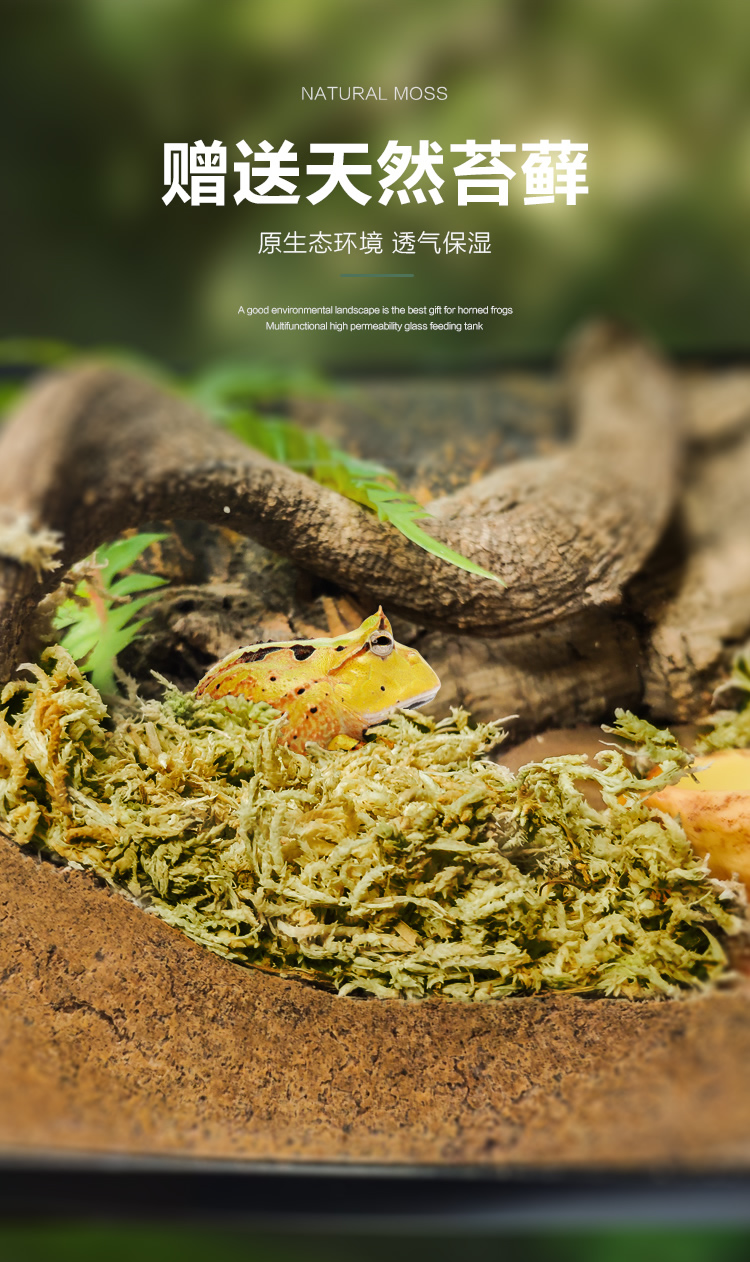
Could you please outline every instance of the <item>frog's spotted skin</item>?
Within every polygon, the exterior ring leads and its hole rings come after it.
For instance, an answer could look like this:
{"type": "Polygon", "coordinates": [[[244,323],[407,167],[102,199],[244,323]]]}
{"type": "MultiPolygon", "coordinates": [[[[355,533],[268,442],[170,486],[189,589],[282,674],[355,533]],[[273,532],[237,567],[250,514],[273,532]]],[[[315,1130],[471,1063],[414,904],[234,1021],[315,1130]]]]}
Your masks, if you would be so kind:
{"type": "Polygon", "coordinates": [[[339,734],[359,740],[367,728],[387,718],[397,708],[414,708],[432,701],[441,684],[436,674],[416,650],[395,642],[388,619],[381,609],[354,631],[336,638],[287,641],[253,645],[238,649],[214,666],[197,686],[196,694],[218,699],[227,696],[241,696],[266,703],[286,713],[288,720],[283,732],[284,742],[301,753],[309,740],[327,747],[339,734]]]}

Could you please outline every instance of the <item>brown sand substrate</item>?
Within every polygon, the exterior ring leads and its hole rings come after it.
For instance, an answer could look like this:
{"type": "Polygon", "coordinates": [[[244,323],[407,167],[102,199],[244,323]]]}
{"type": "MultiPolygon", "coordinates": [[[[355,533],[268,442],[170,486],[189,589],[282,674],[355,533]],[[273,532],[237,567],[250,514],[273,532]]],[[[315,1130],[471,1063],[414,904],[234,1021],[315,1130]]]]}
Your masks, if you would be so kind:
{"type": "Polygon", "coordinates": [[[569,996],[512,999],[481,1004],[338,998],[319,989],[225,962],[79,871],[58,868],[0,839],[0,1151],[91,1151],[269,1161],[477,1164],[498,1168],[577,1167],[706,1169],[750,1166],[750,989],[747,985],[681,1001],[586,1000],[569,996]]]}

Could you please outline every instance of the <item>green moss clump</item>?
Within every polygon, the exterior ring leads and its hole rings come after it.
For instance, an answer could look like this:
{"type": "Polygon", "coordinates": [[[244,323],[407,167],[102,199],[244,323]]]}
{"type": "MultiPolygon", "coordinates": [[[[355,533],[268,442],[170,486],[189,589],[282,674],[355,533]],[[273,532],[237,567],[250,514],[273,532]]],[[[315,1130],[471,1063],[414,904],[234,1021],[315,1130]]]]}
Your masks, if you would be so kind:
{"type": "Polygon", "coordinates": [[[702,722],[710,730],[699,738],[697,745],[701,752],[734,748],[746,748],[750,746],[750,661],[746,653],[740,653],[734,660],[732,673],[729,680],[717,691],[717,695],[726,692],[733,693],[737,700],[736,708],[719,710],[702,722]]]}
{"type": "MultiPolygon", "coordinates": [[[[598,767],[573,755],[527,764],[515,776],[486,757],[502,735],[496,724],[472,726],[463,710],[440,723],[416,714],[400,715],[377,728],[354,752],[330,751],[310,745],[304,757],[279,743],[280,715],[262,704],[201,701],[168,689],[162,702],[122,701],[110,717],[99,695],[60,647],[48,650],[32,681],[7,685],[0,705],[0,811],[9,835],[51,857],[89,869],[204,946],[234,961],[304,975],[340,992],[479,1000],[554,990],[637,996],[705,986],[727,967],[720,934],[738,931],[734,888],[713,880],[693,853],[678,823],[649,809],[642,800],[645,787],[614,747],[598,756],[598,767]],[[606,807],[596,811],[580,792],[582,779],[598,784],[606,807]]],[[[679,776],[688,756],[656,729],[623,714],[616,731],[649,744],[662,758],[662,771],[649,790],[679,776]]]]}

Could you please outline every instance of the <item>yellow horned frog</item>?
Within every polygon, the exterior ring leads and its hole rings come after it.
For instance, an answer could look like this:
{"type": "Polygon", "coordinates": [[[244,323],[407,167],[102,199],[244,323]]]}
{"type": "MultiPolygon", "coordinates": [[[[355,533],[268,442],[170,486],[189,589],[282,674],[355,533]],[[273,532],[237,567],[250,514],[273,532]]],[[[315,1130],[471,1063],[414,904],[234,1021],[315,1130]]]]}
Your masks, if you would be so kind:
{"type": "Polygon", "coordinates": [[[338,637],[264,643],[238,649],[216,664],[199,683],[195,695],[219,699],[228,696],[241,696],[269,704],[288,715],[281,739],[292,748],[302,753],[308,740],[327,746],[339,736],[360,740],[367,728],[382,721],[399,708],[414,708],[432,701],[440,686],[439,678],[418,652],[395,641],[389,620],[381,610],[364,621],[358,629],[338,637]]]}

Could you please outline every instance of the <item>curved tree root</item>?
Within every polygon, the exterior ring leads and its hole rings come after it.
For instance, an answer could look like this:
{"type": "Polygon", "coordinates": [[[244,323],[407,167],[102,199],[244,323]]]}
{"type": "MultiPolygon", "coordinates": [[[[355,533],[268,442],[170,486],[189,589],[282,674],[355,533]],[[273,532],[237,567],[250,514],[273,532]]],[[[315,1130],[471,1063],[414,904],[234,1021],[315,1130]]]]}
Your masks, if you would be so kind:
{"type": "MultiPolygon", "coordinates": [[[[575,439],[563,455],[507,466],[456,495],[433,503],[436,518],[425,525],[431,534],[502,577],[506,587],[456,569],[409,543],[398,532],[338,494],[260,455],[211,424],[183,399],[116,369],[88,366],[48,378],[33,391],[0,437],[0,500],[5,512],[62,535],[60,560],[66,568],[124,529],[165,518],[199,519],[232,527],[368,600],[385,601],[396,611],[433,626],[494,636],[515,636],[593,607],[614,604],[657,541],[673,504],[681,445],[680,391],[669,369],[643,343],[598,327],[579,347],[569,369],[570,398],[576,423],[575,439]]],[[[14,668],[23,629],[40,599],[57,581],[17,559],[0,563],[0,677],[14,668]]]]}

